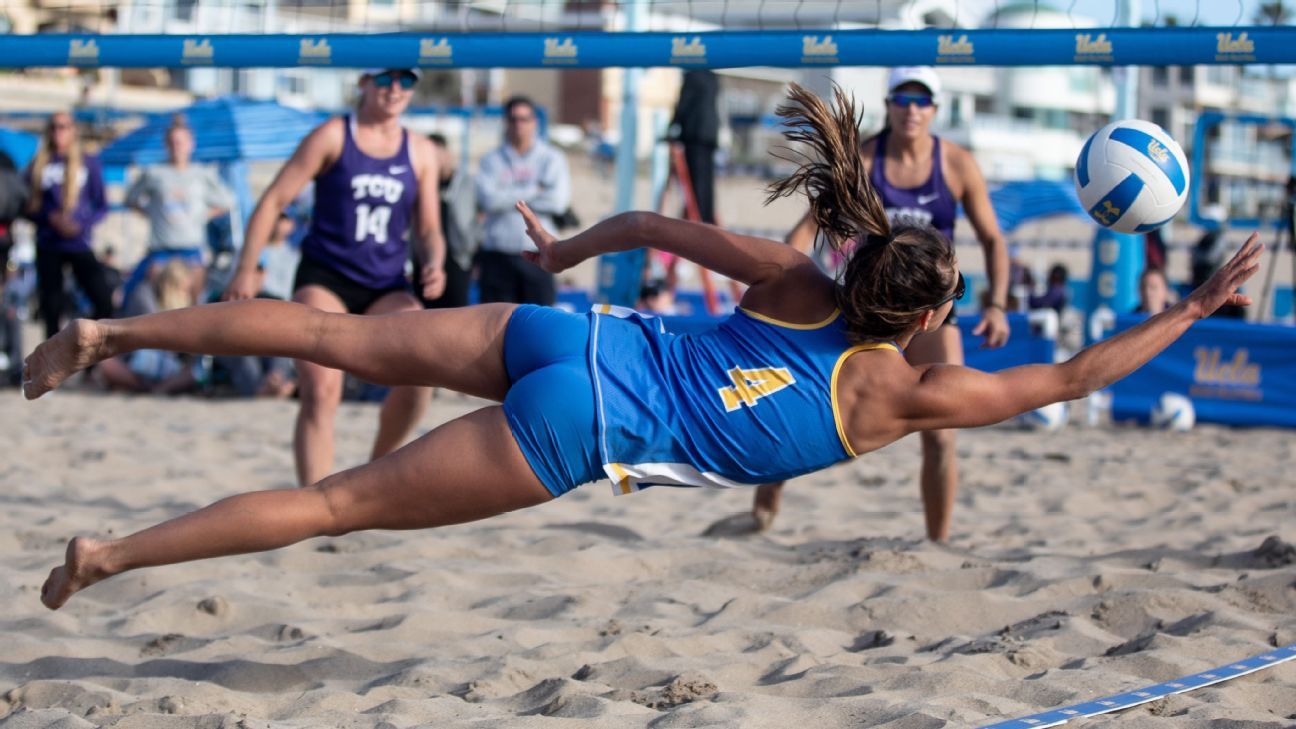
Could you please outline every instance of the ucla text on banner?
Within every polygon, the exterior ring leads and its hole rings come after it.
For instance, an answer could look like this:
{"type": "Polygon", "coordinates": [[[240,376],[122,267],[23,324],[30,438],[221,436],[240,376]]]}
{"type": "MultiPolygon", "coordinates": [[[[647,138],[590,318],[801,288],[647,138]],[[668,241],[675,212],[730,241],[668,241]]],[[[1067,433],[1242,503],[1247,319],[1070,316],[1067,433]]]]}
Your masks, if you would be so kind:
{"type": "Polygon", "coordinates": [[[717,68],[755,66],[798,67],[850,65],[881,66],[904,64],[1005,66],[1070,65],[1181,65],[1296,62],[1296,28],[1285,26],[1236,27],[1039,29],[817,30],[718,31],[701,33],[627,32],[411,33],[293,35],[99,35],[77,34],[0,35],[0,67],[281,67],[324,66],[346,68],[387,67],[534,68],[663,67],[717,68]]]}
{"type": "MultiPolygon", "coordinates": [[[[1197,420],[1235,425],[1261,425],[1296,426],[1296,328],[1282,325],[1254,324],[1228,319],[1210,318],[1197,323],[1177,341],[1146,365],[1112,386],[1112,413],[1114,418],[1146,420],[1153,404],[1162,393],[1174,392],[1191,397],[1197,420]]],[[[1124,331],[1144,320],[1140,315],[1118,317],[1115,332],[1124,331]]]]}

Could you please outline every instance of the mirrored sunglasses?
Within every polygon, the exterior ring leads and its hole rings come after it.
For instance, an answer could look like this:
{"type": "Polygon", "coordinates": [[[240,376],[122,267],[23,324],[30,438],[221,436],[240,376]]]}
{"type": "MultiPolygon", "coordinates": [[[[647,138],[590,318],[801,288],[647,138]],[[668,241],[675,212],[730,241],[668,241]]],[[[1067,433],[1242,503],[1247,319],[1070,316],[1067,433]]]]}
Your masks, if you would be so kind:
{"type": "Polygon", "coordinates": [[[413,73],[406,71],[385,71],[371,77],[373,84],[379,88],[386,88],[391,87],[394,83],[398,83],[402,89],[408,90],[414,87],[417,81],[416,77],[413,73]]]}
{"type": "Polygon", "coordinates": [[[910,104],[915,105],[921,108],[926,108],[936,105],[933,96],[929,94],[897,92],[890,95],[888,98],[889,103],[902,108],[907,108],[910,104]]]}
{"type": "Polygon", "coordinates": [[[966,291],[966,283],[963,275],[960,270],[957,274],[956,284],[953,291],[928,308],[936,309],[945,303],[952,300],[956,301],[962,299],[966,291]]]}

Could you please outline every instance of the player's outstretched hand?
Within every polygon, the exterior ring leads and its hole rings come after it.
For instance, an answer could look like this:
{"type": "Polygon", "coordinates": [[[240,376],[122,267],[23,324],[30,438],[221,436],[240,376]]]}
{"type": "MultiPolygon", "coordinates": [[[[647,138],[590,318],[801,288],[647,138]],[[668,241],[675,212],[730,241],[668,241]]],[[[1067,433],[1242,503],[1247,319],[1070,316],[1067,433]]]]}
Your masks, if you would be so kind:
{"type": "Polygon", "coordinates": [[[1259,241],[1258,233],[1252,233],[1238,252],[1203,284],[1191,293],[1186,300],[1189,305],[1197,307],[1194,313],[1200,318],[1206,318],[1224,305],[1243,306],[1253,303],[1251,298],[1239,292],[1238,288],[1258,271],[1260,255],[1265,247],[1259,241]]]}
{"type": "Polygon", "coordinates": [[[526,223],[526,233],[536,246],[537,251],[523,251],[522,255],[529,261],[550,273],[558,273],[568,268],[569,264],[564,263],[559,259],[562,246],[559,240],[543,226],[534,212],[524,202],[518,201],[515,208],[520,212],[526,223]]]}

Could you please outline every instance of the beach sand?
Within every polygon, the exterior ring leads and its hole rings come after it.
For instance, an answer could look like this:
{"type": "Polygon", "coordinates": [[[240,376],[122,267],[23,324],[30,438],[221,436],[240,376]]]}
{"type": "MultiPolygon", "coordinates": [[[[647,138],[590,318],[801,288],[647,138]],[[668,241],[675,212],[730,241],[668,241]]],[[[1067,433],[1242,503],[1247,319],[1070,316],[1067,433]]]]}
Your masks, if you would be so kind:
{"type": "MultiPolygon", "coordinates": [[[[39,587],[73,535],[120,536],[243,490],[290,487],[293,403],[101,396],[72,390],[29,404],[12,391],[0,392],[0,580],[7,606],[0,619],[0,727],[860,727],[923,728],[982,724],[1147,686],[1296,642],[1296,497],[1291,476],[1296,459],[1291,431],[1203,426],[1179,435],[1134,428],[1070,426],[1055,434],[1002,426],[963,433],[958,443],[964,481],[950,545],[925,543],[917,491],[918,442],[913,438],[791,485],[772,531],[742,538],[702,536],[712,523],[747,509],[752,492],[661,488],[614,497],[606,483],[590,484],[554,503],[470,525],[420,532],[376,532],[313,540],[280,551],[132,572],[91,587],[55,613],[40,606],[39,587]]],[[[1289,663],[1213,687],[1165,699],[1084,726],[1285,728],[1296,724],[1296,664],[1289,663]]],[[[339,467],[363,461],[376,423],[374,405],[345,404],[338,419],[339,467]]],[[[422,423],[425,429],[484,404],[458,395],[442,395],[422,423]]]]}

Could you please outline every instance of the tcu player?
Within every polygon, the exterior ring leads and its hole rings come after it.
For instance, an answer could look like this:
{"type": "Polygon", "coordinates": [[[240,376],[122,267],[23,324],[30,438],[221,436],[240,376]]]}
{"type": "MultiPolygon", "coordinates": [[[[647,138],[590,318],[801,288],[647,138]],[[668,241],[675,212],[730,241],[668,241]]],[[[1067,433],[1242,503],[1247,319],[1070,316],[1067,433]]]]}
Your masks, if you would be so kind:
{"type": "MultiPolygon", "coordinates": [[[[405,267],[413,246],[418,287],[426,298],[438,298],[444,286],[445,244],[441,233],[436,152],[423,135],[411,134],[400,125],[399,117],[409,105],[418,74],[412,69],[370,69],[359,78],[360,98],[355,113],[330,119],[308,134],[261,198],[251,218],[235,276],[224,293],[227,300],[254,298],[259,288],[257,261],[282,211],[312,179],[315,184],[315,204],[294,285],[294,301],[328,312],[376,315],[422,309],[406,278],[405,267]]],[[[334,418],[342,396],[343,372],[298,359],[301,404],[293,436],[297,481],[304,487],[332,473],[334,418]]],[[[421,387],[393,387],[383,405],[371,457],[376,459],[396,449],[406,439],[426,408],[431,390],[421,387]]]]}

